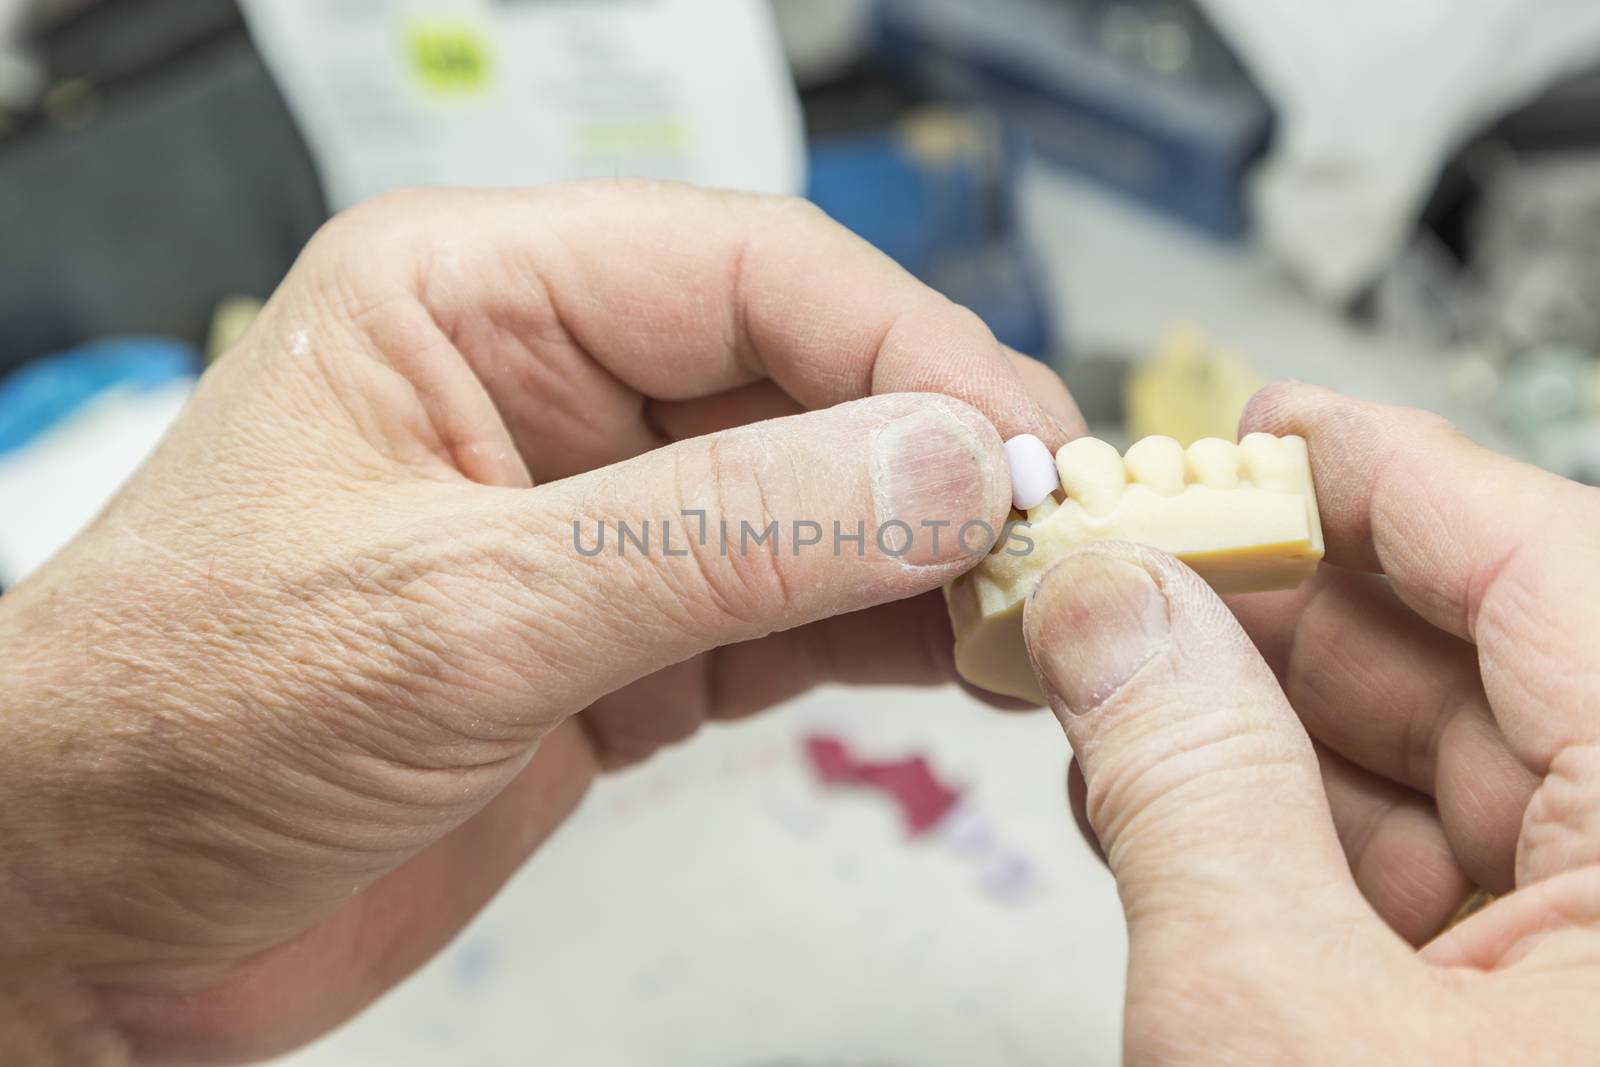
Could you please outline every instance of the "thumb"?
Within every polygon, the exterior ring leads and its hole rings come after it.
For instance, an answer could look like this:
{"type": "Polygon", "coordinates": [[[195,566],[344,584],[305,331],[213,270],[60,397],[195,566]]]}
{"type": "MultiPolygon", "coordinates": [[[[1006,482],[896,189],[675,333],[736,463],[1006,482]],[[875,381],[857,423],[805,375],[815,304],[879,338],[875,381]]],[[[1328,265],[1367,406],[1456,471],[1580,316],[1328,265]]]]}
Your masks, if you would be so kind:
{"type": "Polygon", "coordinates": [[[986,418],[963,402],[928,394],[895,394],[729,430],[665,447],[626,462],[534,490],[500,497],[514,535],[517,569],[537,594],[538,611],[516,629],[544,662],[536,697],[546,713],[565,715],[644,675],[708,650],[936,589],[980,561],[1005,523],[1012,494],[1001,438],[986,418]]]}
{"type": "Polygon", "coordinates": [[[1164,554],[1129,545],[1101,544],[1074,551],[1052,569],[1026,608],[1025,629],[1032,659],[1053,710],[1063,723],[1086,780],[1088,817],[1105,851],[1127,913],[1134,960],[1154,948],[1186,954],[1230,941],[1233,933],[1254,941],[1312,927],[1376,925],[1354,884],[1331,819],[1314,750],[1274,677],[1218,597],[1190,570],[1164,554]]]}

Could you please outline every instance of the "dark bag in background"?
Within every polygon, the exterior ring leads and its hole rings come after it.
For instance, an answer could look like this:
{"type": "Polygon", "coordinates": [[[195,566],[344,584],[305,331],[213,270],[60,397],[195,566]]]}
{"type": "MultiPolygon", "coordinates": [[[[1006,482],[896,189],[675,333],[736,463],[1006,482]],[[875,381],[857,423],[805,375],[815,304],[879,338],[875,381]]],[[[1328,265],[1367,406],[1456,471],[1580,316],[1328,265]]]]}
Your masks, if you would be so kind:
{"type": "Polygon", "coordinates": [[[269,73],[252,45],[236,4],[214,0],[109,0],[43,32],[39,45],[50,85],[34,109],[0,117],[0,376],[28,360],[98,338],[130,334],[173,337],[203,348],[213,311],[228,296],[268,297],[327,213],[315,167],[269,73]]]}

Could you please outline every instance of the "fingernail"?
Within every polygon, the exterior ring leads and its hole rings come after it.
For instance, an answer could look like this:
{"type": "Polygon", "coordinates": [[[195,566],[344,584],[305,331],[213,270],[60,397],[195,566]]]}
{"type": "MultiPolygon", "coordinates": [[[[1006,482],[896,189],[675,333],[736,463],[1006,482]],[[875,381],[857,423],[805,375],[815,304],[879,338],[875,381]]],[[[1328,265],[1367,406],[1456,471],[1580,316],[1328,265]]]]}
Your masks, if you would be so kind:
{"type": "Polygon", "coordinates": [[[1167,600],[1147,570],[1131,563],[1092,552],[1069,555],[1053,568],[1028,604],[1026,620],[1029,648],[1047,696],[1058,715],[1082,716],[1100,708],[1170,644],[1170,624],[1167,600]]]}
{"type": "Polygon", "coordinates": [[[1031,434],[1024,434],[1007,441],[1004,447],[1010,469],[1014,507],[1025,512],[1036,507],[1061,486],[1054,456],[1042,440],[1031,434]]]}
{"type": "Polygon", "coordinates": [[[981,531],[967,533],[969,548],[962,547],[960,529],[971,520],[989,521],[990,473],[987,452],[976,431],[951,412],[930,407],[887,423],[873,432],[873,483],[877,498],[880,548],[909,564],[923,566],[954,560],[985,551],[981,531]]]}

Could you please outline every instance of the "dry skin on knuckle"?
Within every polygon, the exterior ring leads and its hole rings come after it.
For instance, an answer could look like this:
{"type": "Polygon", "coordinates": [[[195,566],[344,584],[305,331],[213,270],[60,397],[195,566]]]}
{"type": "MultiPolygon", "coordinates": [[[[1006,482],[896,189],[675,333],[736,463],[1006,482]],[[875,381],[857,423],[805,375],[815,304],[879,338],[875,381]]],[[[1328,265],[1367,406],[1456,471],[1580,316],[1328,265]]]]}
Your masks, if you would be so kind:
{"type": "Polygon", "coordinates": [[[685,456],[678,466],[678,502],[706,500],[708,534],[703,545],[698,538],[689,538],[689,556],[675,562],[689,564],[690,577],[679,576],[669,560],[662,560],[664,574],[689,622],[705,624],[706,611],[713,613],[710,629],[719,630],[724,620],[745,627],[758,627],[763,619],[776,617],[796,599],[793,550],[785,551],[797,515],[780,514],[775,502],[800,500],[800,483],[788,445],[765,427],[753,426],[709,438],[702,462],[685,456]],[[729,545],[725,551],[711,531],[719,521],[727,523],[729,545]],[[776,527],[775,551],[755,542],[755,537],[776,527]]]}
{"type": "Polygon", "coordinates": [[[1426,452],[1450,451],[1471,442],[1450,419],[1436,412],[1425,409],[1375,405],[1368,409],[1363,409],[1364,420],[1372,431],[1380,432],[1389,429],[1402,429],[1412,438],[1421,439],[1420,448],[1426,452]]]}
{"type": "Polygon", "coordinates": [[[930,352],[942,355],[970,351],[969,344],[953,350],[951,339],[993,339],[987,325],[973,312],[941,294],[918,285],[904,293],[894,314],[886,321],[873,349],[871,392],[887,391],[890,383],[883,380],[890,369],[895,375],[894,392],[923,392],[971,407],[966,401],[947,395],[952,392],[974,395],[993,380],[974,381],[953,373],[946,358],[929,358],[930,352]]]}
{"type": "MultiPolygon", "coordinates": [[[[382,335],[370,326],[398,304],[424,305],[433,277],[430,267],[451,230],[434,226],[431,219],[456,205],[456,194],[438,190],[402,190],[388,193],[336,215],[316,233],[279,291],[292,297],[293,311],[307,320],[295,326],[320,325],[331,338],[341,328],[363,339],[376,354],[382,335]]],[[[276,312],[281,301],[276,296],[266,310],[276,312]]]]}
{"type": "Polygon", "coordinates": [[[828,234],[843,234],[849,232],[813,202],[803,197],[731,191],[714,194],[755,241],[777,235],[787,241],[802,240],[828,234]]]}
{"type": "Polygon", "coordinates": [[[1574,864],[1600,861],[1600,850],[1592,844],[1600,833],[1600,754],[1600,744],[1568,745],[1552,759],[1524,814],[1517,846],[1516,869],[1518,885],[1555,874],[1574,864]]]}
{"type": "MultiPolygon", "coordinates": [[[[337,785],[360,790],[359,781],[337,779],[358,767],[361,754],[424,770],[426,745],[450,736],[449,715],[419,697],[428,680],[445,678],[451,658],[451,637],[443,616],[424,593],[430,576],[383,561],[347,559],[315,567],[301,580],[290,579],[270,601],[239,604],[217,618],[201,654],[223,667],[213,674],[214,721],[197,727],[203,736],[235,736],[257,751],[239,758],[242,765],[288,765],[322,769],[337,785]],[[241,641],[239,627],[255,627],[261,618],[271,619],[270,627],[252,629],[250,639],[241,641]]],[[[465,678],[452,700],[459,701],[471,690],[474,681],[465,678]]]]}
{"type": "Polygon", "coordinates": [[[1099,832],[1114,833],[1131,821],[1143,817],[1147,809],[1169,803],[1176,794],[1211,790],[1213,776],[1237,774],[1252,768],[1284,768],[1287,753],[1280,737],[1225,706],[1195,708],[1181,697],[1148,690],[1137,696],[1137,710],[1127,696],[1120,694],[1094,714],[1106,718],[1095,737],[1075,745],[1093,770],[1089,783],[1089,813],[1099,832]],[[1103,821],[1108,812],[1117,820],[1114,824],[1103,821]]]}
{"type": "MultiPolygon", "coordinates": [[[[507,582],[481,581],[453,556],[458,543],[427,528],[410,530],[402,520],[399,529],[370,531],[370,540],[354,530],[317,550],[291,555],[266,567],[252,584],[215,578],[233,586],[228,595],[212,595],[194,632],[192,656],[207,661],[216,698],[235,709],[233,728],[246,729],[259,745],[296,746],[316,752],[332,741],[334,752],[352,751],[401,764],[414,760],[426,768],[446,753],[461,766],[498,759],[503,746],[526,738],[509,726],[486,727],[481,709],[510,701],[516,689],[491,656],[493,633],[511,628],[512,606],[492,601],[507,582]]],[[[480,568],[483,556],[465,551],[480,568]]]]}
{"type": "MultiPolygon", "coordinates": [[[[1305,734],[1282,730],[1259,710],[1230,705],[1224,693],[1197,704],[1177,679],[1155,676],[1131,692],[1125,691],[1093,714],[1099,722],[1093,735],[1072,738],[1088,775],[1087,813],[1113,862],[1155,853],[1164,856],[1174,847],[1190,848],[1192,841],[1172,843],[1174,833],[1195,834],[1215,825],[1220,847],[1238,833],[1242,797],[1282,797],[1286,803],[1301,803],[1307,782],[1319,781],[1315,758],[1305,734]]],[[[1259,850],[1262,827],[1254,827],[1246,843],[1259,850]]],[[[1306,818],[1318,818],[1320,813],[1307,809],[1306,818]]],[[[1284,841],[1287,855],[1294,842],[1284,841]]]]}
{"type": "Polygon", "coordinates": [[[431,771],[490,767],[524,747],[532,730],[515,697],[524,688],[499,656],[527,607],[500,591],[516,588],[502,576],[484,573],[494,558],[433,525],[383,519],[365,511],[368,526],[305,532],[286,553],[281,532],[247,526],[236,532],[229,551],[207,566],[182,568],[156,605],[131,605],[95,627],[135,640],[151,631],[138,658],[127,661],[127,642],[104,642],[93,649],[100,673],[136,688],[141,714],[120,720],[138,734],[129,744],[149,762],[148,779],[183,783],[215,793],[209,804],[255,795],[258,786],[281,806],[283,781],[230,780],[228,768],[267,767],[322,780],[359,813],[368,799],[447,808],[458,801],[459,787],[431,781],[431,771]],[[276,535],[277,545],[261,557],[250,546],[265,547],[276,535]]]}
{"type": "Polygon", "coordinates": [[[496,195],[489,192],[463,193],[447,189],[412,186],[385,191],[334,215],[313,237],[313,248],[319,243],[327,247],[318,249],[332,254],[352,253],[366,257],[370,251],[403,248],[409,244],[415,231],[428,229],[433,219],[453,208],[464,206],[470,199],[496,195]]]}
{"type": "Polygon", "coordinates": [[[1278,424],[1297,386],[1287,382],[1275,382],[1262,387],[1249,399],[1241,416],[1241,429],[1254,429],[1278,424]]]}
{"type": "MultiPolygon", "coordinates": [[[[939,325],[952,335],[988,338],[992,336],[989,326],[981,316],[970,308],[955,302],[939,293],[936,302],[939,325]]],[[[999,342],[994,342],[997,349],[999,342]]]]}
{"type": "Polygon", "coordinates": [[[328,574],[319,575],[314,597],[273,611],[280,621],[253,661],[240,659],[227,637],[220,637],[216,655],[235,654],[226,677],[216,677],[202,704],[150,719],[150,728],[166,735],[144,742],[166,754],[150,786],[171,801],[149,807],[159,821],[151,835],[172,847],[188,842],[202,848],[220,833],[242,857],[331,856],[353,877],[383,870],[386,855],[411,849],[426,835],[451,826],[469,810],[474,793],[486,795],[525,748],[527,732],[488,724],[481,708],[495,706],[497,693],[473,693],[470,676],[458,686],[436,668],[451,655],[452,634],[438,624],[426,579],[404,570],[363,572],[337,591],[328,590],[328,574]],[[245,766],[271,769],[262,779],[237,777],[245,766]]]}
{"type": "Polygon", "coordinates": [[[446,693],[459,685],[483,687],[466,728],[487,738],[526,743],[589,698],[587,678],[611,676],[621,663],[635,659],[674,623],[662,614],[622,602],[633,596],[647,603],[653,587],[649,562],[633,551],[619,560],[613,538],[602,555],[590,559],[575,551],[570,524],[562,531],[544,508],[522,509],[482,522],[471,536],[454,538],[431,556],[439,590],[434,611],[446,636],[448,663],[437,687],[446,693]],[[529,693],[541,694],[537,706],[529,706],[529,693]]]}
{"type": "MultiPolygon", "coordinates": [[[[1493,681],[1502,683],[1520,673],[1560,677],[1587,663],[1581,647],[1592,641],[1593,632],[1575,634],[1552,622],[1564,615],[1574,591],[1584,579],[1583,572],[1574,572],[1571,565],[1585,558],[1584,547],[1558,532],[1539,543],[1521,541],[1475,574],[1474,589],[1467,595],[1473,610],[1468,618],[1485,672],[1520,661],[1520,670],[1497,674],[1493,681]]],[[[1589,608],[1593,621],[1600,621],[1600,612],[1593,612],[1594,605],[1571,605],[1589,608]]]]}

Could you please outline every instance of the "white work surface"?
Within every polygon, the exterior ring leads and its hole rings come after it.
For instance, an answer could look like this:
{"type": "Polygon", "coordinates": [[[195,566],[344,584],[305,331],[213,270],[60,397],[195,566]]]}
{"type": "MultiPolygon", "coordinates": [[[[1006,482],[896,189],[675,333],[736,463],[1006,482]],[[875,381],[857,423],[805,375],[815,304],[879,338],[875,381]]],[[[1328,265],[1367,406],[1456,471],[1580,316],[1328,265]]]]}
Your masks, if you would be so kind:
{"type": "Polygon", "coordinates": [[[1066,746],[1053,717],[996,713],[952,692],[826,691],[758,721],[713,729],[646,766],[604,784],[459,941],[416,979],[339,1036],[288,1061],[300,1067],[467,1065],[474,1067],[707,1067],[982,1067],[1117,1063],[1124,959],[1123,924],[1111,879],[1081,841],[1065,802],[1066,746]],[[944,781],[965,787],[963,804],[932,834],[910,841],[894,808],[879,793],[824,790],[804,764],[804,738],[813,731],[839,736],[869,758],[927,752],[944,781]]]}

